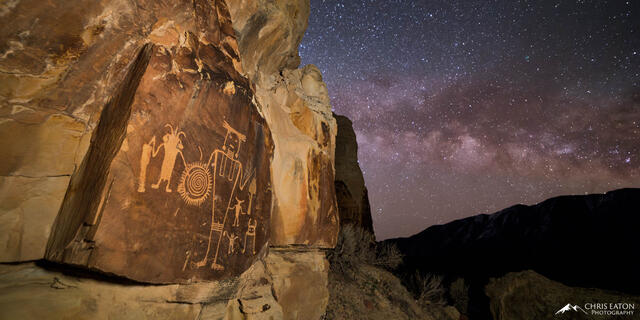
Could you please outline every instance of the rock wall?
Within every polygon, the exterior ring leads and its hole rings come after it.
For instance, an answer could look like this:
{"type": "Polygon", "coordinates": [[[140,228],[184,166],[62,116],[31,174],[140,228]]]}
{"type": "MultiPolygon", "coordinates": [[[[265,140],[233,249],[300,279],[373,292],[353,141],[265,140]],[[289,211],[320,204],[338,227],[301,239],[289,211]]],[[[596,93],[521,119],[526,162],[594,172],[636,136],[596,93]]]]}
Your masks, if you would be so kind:
{"type": "Polygon", "coordinates": [[[311,65],[296,70],[300,60],[297,49],[306,28],[310,4],[306,1],[280,1],[255,0],[234,2],[230,5],[230,12],[237,38],[244,73],[256,86],[256,100],[270,128],[274,143],[274,155],[272,165],[274,202],[271,214],[271,245],[281,246],[301,244],[314,247],[333,247],[336,243],[339,223],[335,195],[332,187],[326,187],[334,181],[334,151],[337,126],[332,114],[327,90],[318,69],[311,65]]]}
{"type": "MultiPolygon", "coordinates": [[[[0,292],[0,305],[39,302],[27,293],[36,292],[56,304],[57,317],[97,318],[121,312],[132,318],[154,318],[167,312],[178,318],[216,319],[257,318],[313,319],[322,316],[329,296],[326,290],[327,262],[321,249],[335,246],[339,225],[334,183],[335,122],[319,69],[310,65],[300,69],[297,48],[306,28],[309,6],[307,1],[134,1],[112,0],[70,2],[21,0],[0,4],[0,144],[4,157],[0,167],[0,262],[11,262],[0,271],[8,284],[0,292]],[[175,297],[177,288],[190,288],[194,285],[209,288],[186,300],[175,297]],[[317,289],[306,299],[299,299],[310,286],[317,289]],[[93,278],[96,271],[117,276],[93,278]],[[138,301],[141,308],[131,308],[126,301],[138,301]],[[212,292],[229,283],[227,293],[212,292]],[[87,281],[80,270],[91,270],[87,281]]],[[[20,315],[16,307],[4,309],[6,315],[20,315]]],[[[40,317],[36,307],[24,317],[40,317]]]]}
{"type": "Polygon", "coordinates": [[[335,187],[341,225],[349,224],[358,226],[374,234],[368,194],[363,175],[358,162],[358,146],[355,132],[351,120],[344,116],[334,114],[338,128],[336,140],[335,163],[336,172],[335,181],[335,187]]]}

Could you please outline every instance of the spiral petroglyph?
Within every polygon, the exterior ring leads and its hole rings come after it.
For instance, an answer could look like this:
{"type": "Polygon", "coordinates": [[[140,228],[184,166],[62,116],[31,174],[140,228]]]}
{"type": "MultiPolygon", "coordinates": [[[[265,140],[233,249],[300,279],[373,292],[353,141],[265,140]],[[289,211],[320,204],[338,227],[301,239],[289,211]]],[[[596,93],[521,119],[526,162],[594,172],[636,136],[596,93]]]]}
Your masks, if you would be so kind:
{"type": "Polygon", "coordinates": [[[178,188],[178,191],[184,201],[189,205],[199,206],[203,203],[211,192],[212,176],[206,164],[201,162],[196,162],[194,163],[188,164],[182,174],[178,188]]]}

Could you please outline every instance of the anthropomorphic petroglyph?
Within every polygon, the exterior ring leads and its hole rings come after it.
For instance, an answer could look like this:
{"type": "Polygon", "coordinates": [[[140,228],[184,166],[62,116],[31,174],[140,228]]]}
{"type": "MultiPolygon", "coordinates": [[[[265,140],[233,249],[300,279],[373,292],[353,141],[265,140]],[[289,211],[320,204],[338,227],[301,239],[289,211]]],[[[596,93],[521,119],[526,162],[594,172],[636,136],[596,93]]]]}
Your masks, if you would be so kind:
{"type": "Polygon", "coordinates": [[[184,163],[184,158],[181,151],[184,147],[180,136],[186,137],[183,131],[178,131],[179,128],[174,129],[169,123],[164,126],[169,128],[169,132],[163,136],[163,143],[156,148],[153,155],[157,154],[160,148],[164,148],[164,156],[158,181],[150,187],[157,190],[162,182],[166,182],[165,191],[168,192],[172,192],[170,187],[171,179],[178,154],[181,156],[184,163]]]}
{"type": "Polygon", "coordinates": [[[239,219],[240,215],[247,214],[242,211],[242,202],[243,204],[244,200],[239,200],[237,197],[236,199],[236,205],[233,206],[235,214],[235,218],[232,226],[239,226],[239,219]]]}
{"type": "Polygon", "coordinates": [[[254,255],[256,254],[255,250],[256,232],[257,222],[255,219],[250,218],[249,217],[248,228],[245,234],[244,245],[242,252],[243,253],[245,253],[247,246],[247,237],[251,236],[252,240],[252,254],[254,255]]]}
{"type": "Polygon", "coordinates": [[[224,236],[227,237],[228,241],[227,254],[228,255],[235,253],[235,245],[236,241],[239,237],[236,235],[232,233],[228,233],[227,231],[224,231],[224,236]]]}
{"type": "Polygon", "coordinates": [[[145,192],[146,178],[147,168],[151,158],[156,155],[152,155],[155,145],[156,141],[155,136],[147,143],[143,144],[141,156],[140,161],[140,172],[138,182],[138,192],[145,192]]]}
{"type": "MultiPolygon", "coordinates": [[[[227,130],[223,146],[219,149],[214,150],[211,154],[207,163],[212,168],[213,182],[213,202],[211,216],[211,226],[207,244],[207,248],[201,260],[195,263],[195,267],[200,267],[204,266],[211,260],[211,268],[218,270],[224,270],[224,266],[218,263],[219,253],[221,241],[224,234],[223,230],[228,220],[229,211],[235,207],[231,205],[239,186],[239,180],[242,175],[243,167],[239,159],[239,155],[241,143],[246,141],[246,137],[242,134],[233,128],[225,121],[222,126],[227,130]],[[218,236],[215,245],[215,251],[213,251],[214,233],[217,232],[218,236]],[[212,252],[214,257],[209,257],[212,252]]],[[[234,221],[234,226],[239,226],[239,222],[234,221]]]]}
{"type": "Polygon", "coordinates": [[[257,187],[256,186],[256,182],[253,178],[249,187],[248,194],[249,192],[249,203],[247,211],[247,215],[251,216],[253,200],[253,198],[256,192],[257,187]]]}

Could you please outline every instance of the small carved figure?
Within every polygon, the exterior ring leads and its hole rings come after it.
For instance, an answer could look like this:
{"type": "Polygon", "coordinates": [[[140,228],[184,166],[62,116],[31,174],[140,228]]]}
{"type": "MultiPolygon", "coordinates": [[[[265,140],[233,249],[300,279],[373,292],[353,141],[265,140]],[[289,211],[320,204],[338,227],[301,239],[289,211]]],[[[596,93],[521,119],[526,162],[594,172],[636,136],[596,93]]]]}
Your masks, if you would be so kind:
{"type": "Polygon", "coordinates": [[[242,211],[242,202],[243,204],[244,200],[239,200],[236,196],[236,205],[233,206],[233,207],[235,211],[235,218],[232,226],[239,226],[239,218],[241,214],[247,214],[243,212],[242,211]]]}
{"type": "Polygon", "coordinates": [[[156,141],[155,136],[147,143],[143,144],[142,149],[140,161],[140,171],[138,183],[138,192],[145,192],[145,190],[147,168],[151,158],[156,155],[152,155],[155,145],[156,141]]]}
{"type": "Polygon", "coordinates": [[[243,253],[245,253],[247,246],[247,236],[251,236],[253,240],[252,243],[252,254],[254,255],[256,254],[255,249],[255,241],[257,221],[255,219],[249,218],[248,227],[248,228],[245,234],[244,245],[242,252],[243,253]]]}
{"type": "Polygon", "coordinates": [[[235,243],[238,238],[239,238],[237,235],[228,233],[229,232],[224,231],[224,236],[228,238],[229,245],[228,246],[227,255],[234,253],[235,253],[235,243]]]}

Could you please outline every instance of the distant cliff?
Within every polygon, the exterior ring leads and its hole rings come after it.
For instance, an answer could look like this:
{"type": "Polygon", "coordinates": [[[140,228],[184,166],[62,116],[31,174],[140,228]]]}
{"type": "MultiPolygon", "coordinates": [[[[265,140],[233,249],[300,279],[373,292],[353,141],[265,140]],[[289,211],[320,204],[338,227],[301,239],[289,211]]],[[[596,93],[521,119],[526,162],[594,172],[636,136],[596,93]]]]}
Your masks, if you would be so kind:
{"type": "Polygon", "coordinates": [[[358,160],[358,146],[354,129],[351,120],[344,116],[334,114],[338,127],[336,139],[335,164],[335,186],[341,226],[348,224],[358,226],[372,233],[374,232],[368,194],[363,175],[358,160]]]}

